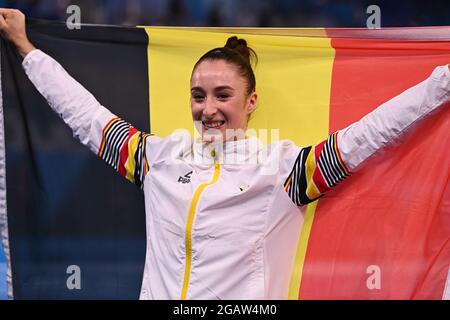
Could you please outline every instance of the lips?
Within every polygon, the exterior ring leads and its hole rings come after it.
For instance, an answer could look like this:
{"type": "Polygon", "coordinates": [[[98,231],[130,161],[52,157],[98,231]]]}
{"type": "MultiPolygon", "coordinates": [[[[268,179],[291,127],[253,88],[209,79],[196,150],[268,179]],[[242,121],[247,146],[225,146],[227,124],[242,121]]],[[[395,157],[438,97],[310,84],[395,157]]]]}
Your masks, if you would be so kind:
{"type": "Polygon", "coordinates": [[[225,123],[225,121],[221,120],[219,121],[202,121],[203,126],[207,129],[220,129],[225,123]]]}

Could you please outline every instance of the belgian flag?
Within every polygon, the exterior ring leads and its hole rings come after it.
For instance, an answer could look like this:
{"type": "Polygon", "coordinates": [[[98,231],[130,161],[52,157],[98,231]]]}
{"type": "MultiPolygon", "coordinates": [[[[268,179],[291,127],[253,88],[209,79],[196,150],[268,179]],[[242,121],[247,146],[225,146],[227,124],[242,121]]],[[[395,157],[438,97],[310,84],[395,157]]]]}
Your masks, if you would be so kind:
{"type": "MultiPolygon", "coordinates": [[[[106,107],[141,130],[164,136],[179,128],[192,129],[189,102],[189,80],[193,65],[206,50],[223,45],[231,34],[245,38],[258,54],[259,62],[255,70],[260,103],[249,127],[256,129],[280,129],[280,138],[292,140],[300,146],[315,144],[323,140],[331,133],[356,121],[382,103],[426,78],[436,66],[450,63],[450,28],[360,29],[186,28],[144,27],[132,28],[82,25],[81,30],[68,30],[62,23],[29,22],[29,35],[35,45],[58,61],[106,107]]],[[[3,243],[9,266],[9,294],[15,298],[76,298],[136,299],[139,293],[145,255],[145,220],[143,198],[140,190],[117,175],[104,163],[73,139],[71,132],[51,109],[27,79],[21,67],[21,59],[11,46],[1,40],[1,70],[4,130],[2,137],[4,157],[0,157],[0,213],[3,243]],[[71,266],[78,266],[82,272],[82,290],[70,289],[71,266]]],[[[402,143],[388,148],[371,159],[362,169],[319,200],[309,205],[299,236],[290,289],[285,298],[296,299],[440,299],[450,296],[449,282],[450,240],[450,129],[449,109],[444,107],[404,137],[402,143]]]]}

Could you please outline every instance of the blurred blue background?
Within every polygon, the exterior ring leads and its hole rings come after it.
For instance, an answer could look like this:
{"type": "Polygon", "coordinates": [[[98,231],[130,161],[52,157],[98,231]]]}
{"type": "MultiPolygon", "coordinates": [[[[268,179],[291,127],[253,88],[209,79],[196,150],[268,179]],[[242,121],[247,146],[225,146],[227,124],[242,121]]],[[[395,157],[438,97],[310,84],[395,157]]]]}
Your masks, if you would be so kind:
{"type": "Polygon", "coordinates": [[[66,8],[71,4],[75,4],[81,7],[81,18],[83,23],[126,25],[175,25],[198,26],[234,26],[327,27],[365,27],[368,15],[366,11],[368,6],[374,4],[379,6],[381,10],[381,21],[382,27],[395,26],[416,26],[449,25],[449,13],[450,4],[449,0],[407,1],[394,1],[380,0],[376,1],[310,0],[158,0],[24,0],[15,1],[0,0],[0,6],[20,8],[29,17],[63,21],[67,19],[66,8]]]}
{"type": "Polygon", "coordinates": [[[7,296],[6,293],[6,263],[2,245],[0,240],[0,300],[5,300],[7,296]]]}

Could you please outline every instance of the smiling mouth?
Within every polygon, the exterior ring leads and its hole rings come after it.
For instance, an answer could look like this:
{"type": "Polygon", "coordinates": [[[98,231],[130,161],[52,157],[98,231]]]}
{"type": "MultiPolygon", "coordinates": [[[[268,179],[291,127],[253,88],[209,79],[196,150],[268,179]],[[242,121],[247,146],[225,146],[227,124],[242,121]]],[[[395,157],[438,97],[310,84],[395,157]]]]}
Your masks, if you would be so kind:
{"type": "Polygon", "coordinates": [[[202,121],[203,126],[207,129],[218,129],[224,125],[225,123],[225,121],[202,121]]]}

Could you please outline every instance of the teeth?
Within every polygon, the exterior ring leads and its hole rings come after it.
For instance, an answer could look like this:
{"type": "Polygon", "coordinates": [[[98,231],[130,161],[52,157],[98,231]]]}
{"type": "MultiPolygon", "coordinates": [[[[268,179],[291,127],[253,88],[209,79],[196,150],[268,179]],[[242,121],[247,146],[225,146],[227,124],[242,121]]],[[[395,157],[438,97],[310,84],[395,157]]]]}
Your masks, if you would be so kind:
{"type": "Polygon", "coordinates": [[[203,121],[204,126],[208,128],[219,128],[223,123],[224,125],[224,121],[220,121],[208,122],[203,121]]]}

